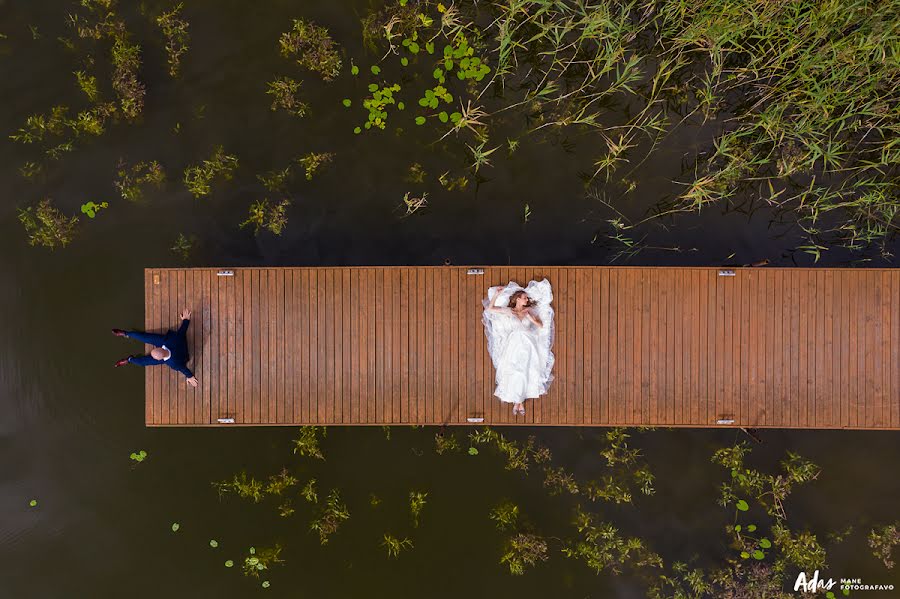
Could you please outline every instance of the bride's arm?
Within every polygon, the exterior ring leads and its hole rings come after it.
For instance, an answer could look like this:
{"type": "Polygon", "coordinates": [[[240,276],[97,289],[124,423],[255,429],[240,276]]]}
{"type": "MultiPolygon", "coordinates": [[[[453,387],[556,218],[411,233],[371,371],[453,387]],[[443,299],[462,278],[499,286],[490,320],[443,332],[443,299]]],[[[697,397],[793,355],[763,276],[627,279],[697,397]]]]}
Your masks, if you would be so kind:
{"type": "Polygon", "coordinates": [[[497,290],[494,298],[488,308],[489,311],[494,312],[503,312],[508,308],[497,306],[496,303],[500,296],[500,291],[502,288],[502,286],[498,286],[493,288],[497,290]]]}
{"type": "Polygon", "coordinates": [[[526,313],[529,318],[539,327],[543,328],[543,324],[540,318],[536,315],[532,309],[529,309],[527,313],[526,313]]]}

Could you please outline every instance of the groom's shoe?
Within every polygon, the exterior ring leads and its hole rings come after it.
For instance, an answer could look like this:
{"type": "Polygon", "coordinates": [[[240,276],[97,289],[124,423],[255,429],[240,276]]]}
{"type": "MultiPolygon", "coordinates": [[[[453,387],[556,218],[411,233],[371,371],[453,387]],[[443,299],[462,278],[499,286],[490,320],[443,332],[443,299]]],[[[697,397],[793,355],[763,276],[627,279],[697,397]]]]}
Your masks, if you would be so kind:
{"type": "Polygon", "coordinates": [[[119,337],[123,337],[127,336],[125,331],[121,329],[113,328],[112,330],[112,334],[119,337]]]}
{"type": "Polygon", "coordinates": [[[134,356],[129,356],[127,357],[119,360],[115,363],[115,367],[118,367],[123,366],[129,363],[129,360],[134,356]]]}

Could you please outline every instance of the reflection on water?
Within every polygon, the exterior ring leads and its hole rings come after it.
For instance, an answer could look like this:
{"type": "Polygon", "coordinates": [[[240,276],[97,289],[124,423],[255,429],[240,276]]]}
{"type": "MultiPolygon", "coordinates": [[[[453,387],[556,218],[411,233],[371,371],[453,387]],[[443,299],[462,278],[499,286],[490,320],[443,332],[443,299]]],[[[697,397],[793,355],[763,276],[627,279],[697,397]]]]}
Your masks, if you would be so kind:
{"type": "MultiPolygon", "coordinates": [[[[462,451],[435,454],[433,429],[399,429],[331,428],[323,442],[324,462],[291,453],[297,431],[272,428],[229,430],[149,430],[143,427],[143,372],[111,367],[123,348],[108,332],[111,326],[141,326],[144,267],[182,264],[171,248],[180,234],[197,238],[189,263],[200,265],[457,264],[606,264],[623,248],[591,240],[614,214],[586,193],[580,174],[592,165],[597,139],[551,134],[494,154],[462,190],[433,184],[444,171],[457,178],[472,160],[466,148],[452,137],[396,136],[389,131],[353,135],[360,114],[343,111],[339,100],[352,95],[354,82],[304,79],[303,90],[311,112],[302,119],[271,110],[265,84],[289,69],[275,42],[299,10],[289,3],[189,5],[191,48],[182,59],[180,80],[168,79],[165,57],[151,27],[135,25],[134,36],[143,45],[147,93],[143,115],[133,124],[111,124],[102,137],[86,140],[30,183],[18,171],[26,157],[20,145],[0,143],[0,179],[7,199],[0,204],[0,508],[6,516],[0,523],[0,586],[9,597],[201,597],[243,597],[262,588],[239,572],[250,547],[284,547],[269,577],[274,596],[518,596],[641,597],[645,586],[626,568],[623,576],[595,575],[584,563],[562,557],[558,540],[550,540],[550,558],[514,578],[500,562],[505,543],[488,514],[505,500],[517,504],[528,529],[547,537],[573,538],[572,518],[578,497],[548,494],[540,474],[504,470],[505,459],[486,446],[470,456],[466,431],[457,432],[462,451]],[[316,151],[335,155],[310,181],[301,168],[289,188],[292,201],[282,236],[239,228],[251,204],[270,195],[255,177],[316,151]],[[15,209],[46,197],[71,214],[86,202],[108,202],[69,247],[52,251],[28,247],[15,209]],[[289,518],[278,515],[280,502],[220,498],[210,482],[228,480],[241,470],[262,481],[285,467],[298,479],[289,518]],[[216,182],[210,195],[195,200],[180,182],[182,169],[210,156],[218,144],[240,159],[233,180],[216,182]],[[161,191],[149,187],[141,204],[121,201],[113,184],[121,162],[161,161],[169,176],[161,191]],[[333,488],[351,515],[323,546],[310,526],[333,488]],[[404,194],[429,193],[426,207],[405,218],[404,194]],[[410,519],[410,492],[428,493],[417,528],[410,519]],[[391,560],[384,545],[386,534],[414,544],[391,560]],[[320,504],[305,501],[299,488],[315,477],[320,504]],[[143,448],[148,459],[137,465],[128,456],[143,448]]],[[[794,491],[787,509],[791,526],[824,534],[854,523],[856,532],[829,553],[828,572],[871,581],[899,581],[870,554],[863,537],[874,524],[893,521],[900,486],[891,472],[900,455],[894,433],[764,431],[749,461],[764,472],[774,471],[788,449],[822,466],[819,479],[794,491]]],[[[722,531],[734,514],[716,505],[718,486],[728,474],[709,460],[715,449],[745,438],[735,431],[658,430],[632,439],[656,478],[654,495],[635,494],[634,504],[587,503],[626,535],[641,537],[668,563],[696,556],[699,567],[720,563],[729,550],[722,531]]],[[[1,130],[14,133],[29,115],[81,99],[72,75],[83,59],[64,50],[57,38],[68,35],[60,5],[0,2],[1,130]]],[[[717,264],[769,258],[775,266],[810,262],[792,251],[800,238],[791,228],[770,227],[766,214],[708,211],[648,229],[647,246],[684,250],[645,249],[630,264],[717,264]]],[[[630,176],[639,184],[621,209],[634,218],[677,191],[683,156],[709,144],[710,127],[685,126],[630,176]]],[[[553,464],[586,481],[604,470],[602,430],[545,428],[503,432],[520,443],[532,434],[553,453],[553,464]]],[[[351,57],[364,57],[357,19],[366,3],[303,5],[303,16],[325,24],[351,57]]],[[[839,265],[860,257],[836,250],[823,254],[821,264],[839,265]]]]}

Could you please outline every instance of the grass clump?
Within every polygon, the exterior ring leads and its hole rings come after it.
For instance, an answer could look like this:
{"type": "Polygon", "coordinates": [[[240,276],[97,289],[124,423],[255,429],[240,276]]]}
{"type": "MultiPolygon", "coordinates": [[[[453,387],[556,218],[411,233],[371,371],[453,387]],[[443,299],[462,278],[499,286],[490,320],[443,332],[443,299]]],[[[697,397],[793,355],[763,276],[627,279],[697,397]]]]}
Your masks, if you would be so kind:
{"type": "Polygon", "coordinates": [[[400,539],[389,534],[385,533],[383,536],[382,546],[385,547],[389,557],[394,559],[398,558],[400,553],[413,548],[413,542],[408,538],[400,539]]]}
{"type": "Polygon", "coordinates": [[[294,19],[292,29],[282,34],[279,41],[281,54],[287,58],[292,58],[303,68],[317,73],[326,81],[331,81],[339,74],[342,64],[338,46],[331,38],[327,29],[301,19],[294,19]]]}
{"type": "Polygon", "coordinates": [[[193,196],[197,198],[209,195],[212,190],[211,185],[213,178],[220,177],[225,180],[230,180],[233,176],[234,171],[238,165],[238,160],[236,156],[225,153],[222,146],[216,146],[212,156],[198,165],[193,165],[186,168],[184,172],[184,183],[193,196]]]}
{"type": "Polygon", "coordinates": [[[501,564],[507,564],[512,575],[523,575],[527,567],[532,567],[538,563],[548,559],[548,545],[545,539],[536,534],[528,533],[519,533],[512,536],[506,541],[505,552],[501,558],[501,564]]]}
{"type": "Polygon", "coordinates": [[[51,199],[47,198],[39,202],[38,205],[19,210],[18,218],[24,227],[31,247],[37,245],[52,249],[67,246],[72,240],[76,231],[76,226],[79,220],[77,216],[67,216],[54,206],[51,199]]]}
{"type": "Polygon", "coordinates": [[[304,426],[299,429],[299,437],[293,441],[294,445],[293,453],[318,459],[323,460],[326,458],[321,449],[319,435],[324,438],[327,434],[327,429],[323,426],[304,426]]]}
{"type": "Polygon", "coordinates": [[[334,154],[326,152],[320,153],[313,152],[305,155],[297,160],[297,163],[303,167],[305,172],[305,179],[312,180],[316,173],[333,161],[334,154]]]}

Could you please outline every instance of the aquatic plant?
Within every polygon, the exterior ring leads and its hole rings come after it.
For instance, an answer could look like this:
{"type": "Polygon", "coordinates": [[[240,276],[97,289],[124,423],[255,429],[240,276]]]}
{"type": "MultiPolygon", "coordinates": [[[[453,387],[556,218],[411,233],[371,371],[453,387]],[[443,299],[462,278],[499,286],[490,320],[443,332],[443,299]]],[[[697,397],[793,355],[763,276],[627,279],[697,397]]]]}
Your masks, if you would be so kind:
{"type": "Polygon", "coordinates": [[[38,503],[39,502],[35,499],[31,499],[29,502],[29,507],[37,507],[38,503]]]}
{"type": "Polygon", "coordinates": [[[130,459],[138,463],[142,462],[146,459],[148,455],[145,450],[141,450],[138,452],[132,452],[130,455],[130,459]]]}
{"type": "Polygon", "coordinates": [[[497,528],[502,531],[504,530],[513,529],[517,526],[519,514],[519,507],[515,504],[509,501],[505,501],[493,508],[489,514],[489,518],[494,521],[497,528]]]}
{"type": "Polygon", "coordinates": [[[426,181],[427,173],[424,168],[420,163],[416,162],[411,165],[410,166],[404,180],[409,183],[422,184],[426,181]]]}
{"type": "Polygon", "coordinates": [[[427,205],[428,192],[424,192],[418,197],[413,196],[410,192],[406,192],[403,198],[403,203],[406,209],[406,216],[410,215],[423,208],[427,205]]]}
{"type": "Polygon", "coordinates": [[[488,426],[469,434],[469,438],[473,446],[488,444],[492,445],[507,457],[506,470],[519,470],[527,472],[533,457],[540,464],[549,458],[549,451],[544,448],[537,450],[535,446],[535,438],[531,435],[523,446],[508,439],[488,426]]]}
{"type": "Polygon", "coordinates": [[[320,74],[325,81],[331,81],[339,74],[342,64],[338,46],[329,35],[328,30],[313,23],[298,19],[294,19],[292,29],[282,34],[279,40],[280,49],[282,56],[293,59],[303,68],[320,74]]]}
{"type": "Polygon", "coordinates": [[[299,437],[293,441],[294,445],[293,453],[302,456],[306,456],[324,460],[325,457],[321,449],[319,435],[323,438],[327,435],[327,428],[323,426],[304,426],[299,428],[299,437]]]}
{"type": "Polygon", "coordinates": [[[123,31],[118,33],[112,47],[111,58],[113,67],[112,86],[119,99],[120,109],[127,120],[134,120],[143,111],[144,97],[146,92],[145,87],[138,78],[138,74],[141,64],[140,54],[141,50],[139,45],[131,43],[123,31]]]}
{"type": "Polygon", "coordinates": [[[179,529],[180,531],[180,524],[177,522],[175,522],[171,524],[171,530],[173,533],[178,532],[179,529]]]}
{"type": "Polygon", "coordinates": [[[328,496],[325,507],[319,514],[317,518],[311,522],[310,529],[318,533],[321,545],[325,545],[329,542],[329,537],[337,531],[341,523],[349,519],[350,515],[345,504],[341,501],[338,489],[332,489],[328,496]]]}
{"type": "Polygon", "coordinates": [[[292,176],[292,170],[290,165],[279,171],[277,170],[269,171],[261,175],[257,175],[257,178],[264,187],[269,191],[273,193],[282,193],[286,191],[287,183],[292,176]]]}
{"type": "Polygon", "coordinates": [[[90,201],[81,205],[81,212],[86,215],[91,219],[95,218],[96,214],[103,209],[108,208],[109,204],[105,201],[98,204],[92,201],[90,201]]]}
{"type": "Polygon", "coordinates": [[[89,101],[93,103],[99,100],[100,94],[96,77],[82,71],[75,71],[74,73],[80,90],[86,95],[89,101]]]}
{"type": "Polygon", "coordinates": [[[271,111],[284,110],[298,117],[303,117],[308,113],[309,105],[302,101],[300,93],[301,83],[289,77],[277,77],[272,81],[267,83],[267,94],[272,96],[273,100],[271,106],[271,111]]]}
{"type": "Polygon", "coordinates": [[[567,543],[561,550],[566,557],[583,561],[586,565],[597,573],[607,569],[618,575],[626,565],[637,568],[646,567],[660,568],[663,564],[661,557],[645,547],[643,540],[636,537],[623,537],[612,524],[605,522],[596,523],[594,517],[579,506],[576,509],[574,524],[580,536],[577,540],[567,543]]]}
{"type": "Polygon", "coordinates": [[[517,533],[506,540],[505,552],[501,558],[500,563],[508,565],[511,575],[520,575],[524,574],[526,567],[532,567],[539,562],[548,560],[548,546],[546,540],[536,534],[526,533],[517,533]]]}
{"type": "Polygon", "coordinates": [[[156,19],[156,23],[161,29],[166,41],[165,47],[169,69],[170,76],[178,77],[182,57],[188,50],[190,37],[188,31],[189,23],[181,18],[181,12],[184,4],[180,3],[171,10],[160,14],[156,19]]]}
{"type": "Polygon", "coordinates": [[[280,557],[282,549],[278,543],[272,547],[256,549],[255,547],[250,547],[247,554],[244,558],[242,566],[242,571],[245,576],[251,576],[258,578],[261,571],[269,569],[271,565],[284,562],[280,557]]]}
{"type": "MultiPolygon", "coordinates": [[[[396,106],[397,110],[405,110],[405,104],[397,100],[395,93],[401,91],[401,86],[395,83],[388,85],[381,85],[377,83],[370,83],[367,90],[372,94],[362,100],[362,105],[367,112],[367,119],[362,128],[367,130],[373,127],[383,130],[386,128],[389,115],[388,111],[388,107],[392,105],[396,106]]],[[[354,132],[359,133],[361,128],[357,127],[354,132]]]]}
{"type": "Polygon", "coordinates": [[[422,510],[426,503],[427,493],[412,491],[409,493],[410,511],[413,522],[413,526],[417,528],[419,525],[419,518],[422,510]]]}
{"type": "Polygon", "coordinates": [[[817,478],[820,472],[818,466],[794,453],[788,451],[788,457],[780,463],[784,474],[777,475],[767,474],[745,466],[744,459],[751,449],[745,441],[733,446],[719,449],[712,455],[712,461],[730,470],[732,481],[721,485],[720,504],[725,506],[738,501],[738,492],[751,496],[764,508],[769,515],[783,520],[787,517],[783,502],[792,491],[793,485],[806,483],[817,478]]]}
{"type": "Polygon", "coordinates": [[[870,531],[867,540],[873,554],[876,558],[881,559],[887,569],[891,569],[895,566],[892,557],[892,553],[895,547],[900,546],[900,521],[890,524],[882,525],[870,531]]]}
{"type": "Polygon", "coordinates": [[[184,233],[179,233],[173,245],[170,249],[183,261],[187,261],[193,252],[197,243],[197,239],[196,236],[185,236],[184,233]]]}
{"type": "Polygon", "coordinates": [[[544,469],[545,476],[543,486],[549,489],[550,495],[558,495],[565,492],[575,495],[579,493],[579,487],[573,475],[561,467],[548,467],[544,469]]]}
{"type": "Polygon", "coordinates": [[[254,234],[258,234],[261,229],[266,229],[277,235],[282,233],[287,222],[286,212],[287,208],[290,204],[290,200],[283,199],[276,203],[271,202],[268,198],[254,201],[250,206],[247,219],[238,225],[242,228],[253,225],[254,229],[254,234]]]}
{"type": "Polygon", "coordinates": [[[335,154],[326,152],[320,153],[311,152],[296,160],[296,162],[304,168],[306,180],[312,180],[315,174],[322,168],[332,162],[335,154]]]}
{"type": "Polygon", "coordinates": [[[435,434],[435,450],[438,455],[442,455],[446,452],[458,452],[461,448],[458,440],[452,431],[440,431],[435,434]]]}
{"type": "Polygon", "coordinates": [[[240,498],[251,499],[257,504],[264,498],[265,492],[263,483],[247,475],[243,470],[238,474],[234,475],[230,481],[224,481],[212,482],[212,485],[217,489],[220,499],[223,495],[231,493],[237,494],[240,498]]]}
{"type": "Polygon", "coordinates": [[[225,153],[222,146],[216,146],[211,157],[199,164],[188,166],[184,171],[184,182],[187,188],[195,198],[208,195],[212,192],[211,183],[214,178],[219,177],[225,180],[230,180],[233,176],[234,171],[238,165],[238,160],[236,156],[225,153]]]}
{"type": "Polygon", "coordinates": [[[72,241],[76,231],[76,226],[79,220],[77,216],[67,216],[54,206],[50,198],[41,200],[38,204],[18,211],[18,218],[24,227],[28,238],[29,244],[33,246],[38,245],[52,249],[58,246],[64,247],[72,241]]]}
{"type": "Polygon", "coordinates": [[[312,503],[318,503],[318,497],[316,489],[316,479],[313,478],[308,481],[301,491],[301,495],[307,502],[312,503]]]}
{"type": "Polygon", "coordinates": [[[158,161],[142,161],[130,166],[120,159],[118,166],[117,177],[113,184],[123,199],[134,202],[142,200],[144,196],[145,188],[151,186],[161,189],[166,179],[165,171],[158,161]]]}
{"type": "Polygon", "coordinates": [[[263,492],[270,495],[281,495],[284,491],[298,483],[298,480],[290,474],[286,468],[283,468],[278,474],[270,476],[263,492]]]}
{"type": "Polygon", "coordinates": [[[408,550],[413,548],[413,542],[408,538],[400,539],[389,534],[386,532],[383,536],[382,546],[386,549],[389,557],[397,559],[402,551],[408,550]]]}

